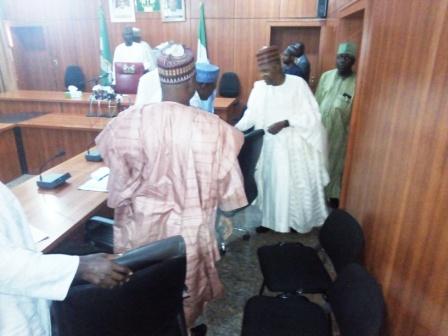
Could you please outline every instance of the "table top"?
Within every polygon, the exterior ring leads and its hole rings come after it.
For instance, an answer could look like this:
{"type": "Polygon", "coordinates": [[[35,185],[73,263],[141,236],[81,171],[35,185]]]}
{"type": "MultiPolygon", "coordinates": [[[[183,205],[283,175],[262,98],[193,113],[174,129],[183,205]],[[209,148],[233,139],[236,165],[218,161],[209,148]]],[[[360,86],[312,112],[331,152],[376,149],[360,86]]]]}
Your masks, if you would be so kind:
{"type": "Polygon", "coordinates": [[[0,123],[0,133],[1,133],[10,129],[14,128],[15,126],[15,124],[11,123],[0,123]]]}
{"type": "MultiPolygon", "coordinates": [[[[90,92],[83,92],[81,98],[66,98],[63,91],[53,91],[31,90],[17,90],[15,91],[9,91],[0,93],[0,101],[18,101],[41,102],[52,102],[56,103],[79,104],[89,104],[90,92]]],[[[135,101],[135,95],[123,95],[124,99],[121,105],[127,106],[135,101]]]]}
{"type": "Polygon", "coordinates": [[[215,109],[228,109],[229,107],[237,102],[237,98],[236,98],[217,97],[215,99],[214,105],[215,109]]]}
{"type": "MultiPolygon", "coordinates": [[[[69,103],[67,104],[88,104],[89,102],[90,92],[83,92],[82,97],[78,99],[66,98],[63,91],[52,91],[30,90],[15,90],[17,91],[0,92],[0,101],[19,101],[42,102],[69,103]]],[[[226,109],[236,102],[237,98],[216,97],[215,102],[215,109],[226,109]]],[[[124,99],[122,105],[127,106],[135,101],[135,95],[124,95],[124,99]]]]}
{"type": "Polygon", "coordinates": [[[87,162],[84,157],[84,152],[78,155],[45,172],[61,173],[70,172],[72,176],[66,184],[54,190],[42,190],[37,187],[36,182],[39,177],[37,176],[13,188],[12,191],[15,194],[22,206],[29,223],[35,227],[45,232],[50,238],[37,244],[38,249],[42,251],[47,252],[53,248],[69,235],[88,218],[91,216],[106,203],[108,193],[100,192],[78,190],[77,188],[89,179],[92,172],[105,165],[103,162],[87,162]]]}
{"type": "Polygon", "coordinates": [[[110,118],[93,117],[89,117],[81,115],[72,115],[66,114],[50,113],[21,122],[16,125],[21,127],[59,129],[91,130],[100,130],[104,129],[106,125],[110,122],[110,118]]]}

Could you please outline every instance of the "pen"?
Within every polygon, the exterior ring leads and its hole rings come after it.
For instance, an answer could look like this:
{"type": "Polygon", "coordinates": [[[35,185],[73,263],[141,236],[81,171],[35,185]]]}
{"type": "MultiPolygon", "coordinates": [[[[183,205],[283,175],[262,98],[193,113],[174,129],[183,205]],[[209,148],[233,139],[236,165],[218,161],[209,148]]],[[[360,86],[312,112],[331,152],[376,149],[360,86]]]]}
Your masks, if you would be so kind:
{"type": "Polygon", "coordinates": [[[108,174],[105,175],[98,179],[98,181],[100,181],[106,177],[110,175],[108,174]]]}

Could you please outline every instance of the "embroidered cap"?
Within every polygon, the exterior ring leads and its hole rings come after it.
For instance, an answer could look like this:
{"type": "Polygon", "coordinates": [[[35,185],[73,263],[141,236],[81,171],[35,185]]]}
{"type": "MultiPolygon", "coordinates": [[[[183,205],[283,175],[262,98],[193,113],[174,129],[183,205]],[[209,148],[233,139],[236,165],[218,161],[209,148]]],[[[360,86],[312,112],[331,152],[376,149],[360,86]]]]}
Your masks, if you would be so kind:
{"type": "Polygon", "coordinates": [[[195,73],[194,57],[191,49],[185,48],[179,44],[173,44],[166,48],[163,49],[157,60],[160,82],[164,84],[178,84],[187,81],[193,77],[195,73]]]}
{"type": "Polygon", "coordinates": [[[212,64],[204,63],[197,63],[196,66],[196,81],[200,83],[213,83],[217,80],[219,73],[220,70],[218,66],[212,64]]]}
{"type": "Polygon", "coordinates": [[[341,43],[338,48],[337,55],[342,54],[346,54],[356,57],[356,46],[354,43],[348,42],[343,42],[345,43],[341,43]]]}
{"type": "Polygon", "coordinates": [[[277,46],[271,46],[267,47],[264,47],[258,50],[256,54],[257,61],[258,65],[268,64],[273,63],[280,63],[280,55],[279,50],[277,46]]]}

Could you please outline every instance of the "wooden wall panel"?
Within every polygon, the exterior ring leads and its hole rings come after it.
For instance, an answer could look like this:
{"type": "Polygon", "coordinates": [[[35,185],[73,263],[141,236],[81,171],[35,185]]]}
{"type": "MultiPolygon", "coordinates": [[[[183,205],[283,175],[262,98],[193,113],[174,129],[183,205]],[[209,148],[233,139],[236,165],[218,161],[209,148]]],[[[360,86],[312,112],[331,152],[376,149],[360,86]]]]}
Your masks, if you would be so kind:
{"type": "Polygon", "coordinates": [[[41,166],[44,162],[57,153],[60,149],[64,149],[66,153],[62,158],[56,159],[48,164],[45,170],[58,164],[84,151],[94,143],[94,139],[99,133],[99,131],[90,131],[64,130],[40,128],[28,128],[22,127],[22,135],[26,158],[30,174],[38,174],[41,166]]]}
{"type": "Polygon", "coordinates": [[[317,0],[300,1],[292,0],[281,0],[280,5],[280,12],[279,16],[282,17],[316,17],[317,13],[317,0]]]}
{"type": "Polygon", "coordinates": [[[382,285],[388,307],[390,335],[438,336],[446,335],[448,326],[448,306],[446,298],[448,291],[448,269],[445,264],[448,257],[448,229],[446,217],[446,206],[448,202],[448,97],[445,92],[448,85],[448,0],[437,0],[429,2],[415,2],[410,8],[408,0],[377,0],[369,3],[366,10],[367,30],[363,54],[367,57],[362,64],[363,78],[359,78],[352,128],[351,145],[352,151],[346,181],[344,206],[362,222],[366,238],[366,265],[376,276],[382,285]]]}
{"type": "MultiPolygon", "coordinates": [[[[254,52],[266,43],[265,34],[269,20],[290,20],[294,18],[315,16],[317,0],[282,0],[278,1],[264,0],[204,0],[210,59],[226,71],[237,71],[243,82],[243,100],[245,100],[258,74],[255,64],[254,52]],[[238,31],[237,28],[248,27],[248,31],[238,31]],[[248,59],[254,62],[247,67],[248,59]],[[239,43],[248,43],[248,47],[239,43]],[[251,28],[256,25],[256,32],[251,28]]],[[[49,68],[54,74],[45,78],[47,85],[51,80],[55,90],[64,90],[63,79],[66,65],[77,64],[81,66],[88,80],[98,75],[99,64],[98,20],[97,16],[99,4],[103,5],[106,17],[110,22],[108,0],[75,1],[67,0],[36,0],[25,6],[14,0],[3,0],[5,18],[13,25],[34,24],[42,24],[46,26],[46,36],[49,46],[49,56],[41,62],[39,69],[49,68]]],[[[197,29],[200,0],[186,0],[186,22],[167,23],[161,22],[159,13],[136,13],[136,23],[107,23],[112,52],[122,40],[121,34],[124,27],[128,25],[140,27],[143,37],[151,46],[155,46],[167,40],[173,40],[183,43],[196,51],[197,29]]]]}
{"type": "Polygon", "coordinates": [[[326,23],[321,29],[319,57],[320,65],[320,69],[321,73],[335,68],[337,45],[337,20],[329,19],[326,23]]]}
{"type": "Polygon", "coordinates": [[[17,151],[16,143],[13,129],[11,128],[8,129],[4,128],[5,124],[0,124],[0,156],[1,160],[0,167],[0,182],[6,183],[18,177],[22,174],[18,156],[17,151]]]}
{"type": "Polygon", "coordinates": [[[235,10],[235,1],[233,0],[224,1],[208,0],[190,0],[191,6],[190,5],[191,10],[190,17],[193,19],[199,18],[199,6],[200,2],[204,3],[205,15],[206,18],[224,18],[233,19],[235,10]]]}
{"type": "Polygon", "coordinates": [[[267,39],[265,25],[265,21],[261,19],[252,19],[250,20],[235,20],[235,37],[233,49],[233,55],[235,62],[235,72],[239,74],[242,87],[242,94],[243,98],[247,98],[253,86],[254,81],[260,80],[257,67],[255,54],[257,50],[266,45],[267,39]]]}
{"type": "Polygon", "coordinates": [[[59,103],[52,103],[30,102],[24,102],[10,101],[12,102],[4,101],[0,101],[0,115],[14,114],[18,112],[34,112],[57,113],[62,113],[61,106],[59,103]]]}
{"type": "Polygon", "coordinates": [[[235,0],[235,7],[234,18],[252,18],[256,19],[263,18],[275,18],[279,17],[280,9],[280,1],[262,0],[235,0]]]}

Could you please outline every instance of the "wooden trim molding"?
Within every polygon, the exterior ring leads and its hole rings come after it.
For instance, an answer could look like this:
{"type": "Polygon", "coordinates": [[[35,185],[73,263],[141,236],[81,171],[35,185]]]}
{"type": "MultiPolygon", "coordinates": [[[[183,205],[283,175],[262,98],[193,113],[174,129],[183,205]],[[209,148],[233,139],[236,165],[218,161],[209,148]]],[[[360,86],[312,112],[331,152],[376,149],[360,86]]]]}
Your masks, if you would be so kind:
{"type": "Polygon", "coordinates": [[[357,0],[346,5],[339,9],[337,15],[339,19],[341,19],[351,15],[366,8],[366,0],[357,0]]]}

